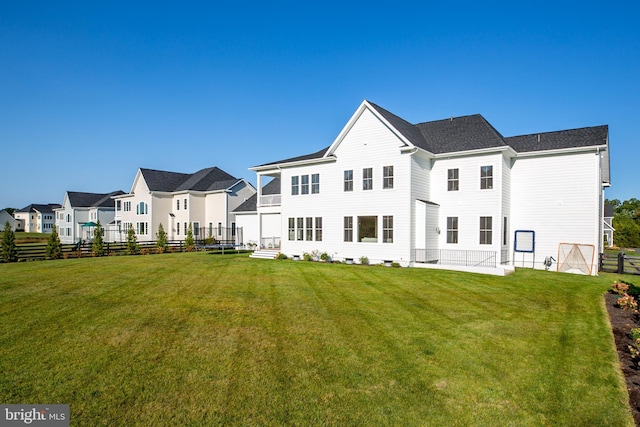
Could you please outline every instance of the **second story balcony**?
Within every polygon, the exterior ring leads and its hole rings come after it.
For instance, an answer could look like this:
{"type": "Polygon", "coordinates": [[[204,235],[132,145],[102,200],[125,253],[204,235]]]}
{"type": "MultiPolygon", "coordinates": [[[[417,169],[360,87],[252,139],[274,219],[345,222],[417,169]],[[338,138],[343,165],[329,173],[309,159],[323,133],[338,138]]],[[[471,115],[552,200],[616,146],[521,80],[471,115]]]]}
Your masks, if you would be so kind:
{"type": "Polygon", "coordinates": [[[281,202],[281,194],[268,194],[266,195],[261,195],[259,199],[259,206],[263,207],[272,206],[280,206],[281,202]]]}

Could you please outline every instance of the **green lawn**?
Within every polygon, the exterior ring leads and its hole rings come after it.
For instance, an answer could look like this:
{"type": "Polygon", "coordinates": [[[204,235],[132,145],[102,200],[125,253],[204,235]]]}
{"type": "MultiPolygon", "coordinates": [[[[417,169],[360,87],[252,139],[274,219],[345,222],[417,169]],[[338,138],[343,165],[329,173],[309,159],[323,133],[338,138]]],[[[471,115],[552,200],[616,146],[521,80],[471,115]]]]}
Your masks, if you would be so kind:
{"type": "Polygon", "coordinates": [[[70,403],[72,425],[396,425],[518,425],[633,425],[601,296],[617,276],[587,277],[521,269],[506,278],[443,271],[248,259],[246,255],[214,255],[187,253],[130,257],[111,257],[8,264],[0,264],[0,403],[70,403]]]}

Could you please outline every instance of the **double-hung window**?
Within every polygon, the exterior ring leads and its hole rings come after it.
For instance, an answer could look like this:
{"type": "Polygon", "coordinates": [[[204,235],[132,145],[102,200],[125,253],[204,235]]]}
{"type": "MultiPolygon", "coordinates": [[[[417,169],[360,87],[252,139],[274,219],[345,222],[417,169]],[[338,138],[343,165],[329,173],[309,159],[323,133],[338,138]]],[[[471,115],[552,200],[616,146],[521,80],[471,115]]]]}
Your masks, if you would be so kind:
{"type": "Polygon", "coordinates": [[[315,240],[318,241],[322,241],[322,217],[315,217],[315,240]]]}
{"type": "Polygon", "coordinates": [[[309,175],[302,175],[301,178],[301,194],[305,195],[308,194],[309,194],[309,175]]]}
{"type": "Polygon", "coordinates": [[[459,169],[455,168],[457,169],[448,169],[448,181],[447,183],[448,187],[448,191],[458,191],[459,189],[459,169]]]}
{"type": "Polygon", "coordinates": [[[456,244],[458,243],[458,217],[447,217],[447,243],[451,243],[456,244]]]}
{"type": "Polygon", "coordinates": [[[313,240],[313,218],[311,217],[306,217],[305,222],[306,222],[305,227],[305,240],[309,241],[313,240]]]}
{"type": "Polygon", "coordinates": [[[353,191],[353,170],[345,170],[344,173],[344,191],[347,192],[353,191]]]}
{"type": "Polygon", "coordinates": [[[297,220],[297,240],[302,241],[304,237],[304,218],[300,217],[298,217],[297,220]]]}
{"type": "Polygon", "coordinates": [[[384,166],[383,169],[383,189],[392,189],[394,186],[394,167],[392,166],[384,166]]]}
{"type": "Polygon", "coordinates": [[[383,216],[383,243],[393,243],[393,216],[383,216]]]}
{"type": "Polygon", "coordinates": [[[288,237],[290,241],[296,240],[295,239],[295,218],[288,218],[288,237]]]}
{"type": "Polygon", "coordinates": [[[348,217],[344,217],[344,241],[347,242],[352,242],[353,240],[353,217],[351,216],[346,216],[348,217]]]}
{"type": "Polygon", "coordinates": [[[479,244],[492,244],[492,217],[480,217],[480,235],[479,244]]]}
{"type": "Polygon", "coordinates": [[[318,194],[320,190],[320,178],[319,174],[312,174],[311,177],[311,193],[314,194],[318,194]]]}
{"type": "Polygon", "coordinates": [[[299,177],[297,176],[292,176],[291,179],[291,195],[298,195],[299,193],[299,177]]]}
{"type": "Polygon", "coordinates": [[[363,190],[372,190],[373,188],[373,177],[372,168],[364,168],[363,171],[363,190]]]}
{"type": "Polygon", "coordinates": [[[493,187],[493,167],[491,166],[481,166],[480,188],[483,189],[492,189],[493,187]]]}

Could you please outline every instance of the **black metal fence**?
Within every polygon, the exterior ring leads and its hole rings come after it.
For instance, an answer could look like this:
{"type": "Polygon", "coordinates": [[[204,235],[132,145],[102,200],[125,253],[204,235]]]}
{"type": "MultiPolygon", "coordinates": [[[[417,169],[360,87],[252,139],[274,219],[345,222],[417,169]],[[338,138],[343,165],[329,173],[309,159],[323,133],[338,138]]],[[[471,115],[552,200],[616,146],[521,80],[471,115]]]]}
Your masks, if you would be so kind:
{"type": "Polygon", "coordinates": [[[495,268],[497,264],[496,251],[455,250],[433,249],[415,249],[414,261],[420,263],[428,263],[446,265],[457,266],[486,267],[495,268]]]}
{"type": "Polygon", "coordinates": [[[601,253],[599,256],[599,271],[623,274],[629,274],[640,275],[640,257],[634,257],[626,255],[623,251],[616,254],[611,254],[601,253]]]}

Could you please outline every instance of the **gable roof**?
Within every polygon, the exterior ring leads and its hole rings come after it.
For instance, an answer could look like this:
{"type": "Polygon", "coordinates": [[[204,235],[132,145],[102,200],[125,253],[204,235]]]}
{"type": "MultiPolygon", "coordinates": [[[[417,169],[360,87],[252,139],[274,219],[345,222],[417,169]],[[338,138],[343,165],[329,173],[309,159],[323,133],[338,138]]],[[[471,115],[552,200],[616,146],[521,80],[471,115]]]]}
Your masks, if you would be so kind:
{"type": "Polygon", "coordinates": [[[108,193],[98,193],[76,192],[68,191],[67,194],[70,205],[77,208],[82,207],[114,207],[114,202],[110,197],[125,194],[123,191],[119,190],[108,193]]]}
{"type": "Polygon", "coordinates": [[[53,209],[56,209],[62,207],[58,204],[31,204],[29,205],[16,211],[17,212],[30,212],[49,213],[53,213],[53,209]]]}
{"type": "Polygon", "coordinates": [[[167,192],[190,191],[210,191],[223,190],[229,188],[239,181],[239,180],[226,172],[216,167],[213,167],[200,170],[192,174],[179,173],[173,172],[141,168],[140,170],[150,191],[167,192]]]}
{"type": "MultiPolygon", "coordinates": [[[[371,102],[364,100],[358,110],[369,108],[381,117],[411,144],[433,154],[459,153],[474,150],[510,148],[518,152],[529,152],[608,145],[608,125],[510,137],[505,138],[480,114],[456,117],[440,120],[412,124],[383,108],[371,102]]],[[[314,153],[264,164],[257,167],[291,163],[328,157],[330,146],[314,153]]]]}
{"type": "MultiPolygon", "coordinates": [[[[257,193],[255,193],[236,208],[233,212],[257,212],[257,193]]],[[[261,195],[281,194],[281,182],[280,178],[274,178],[262,188],[261,195]]]]}

